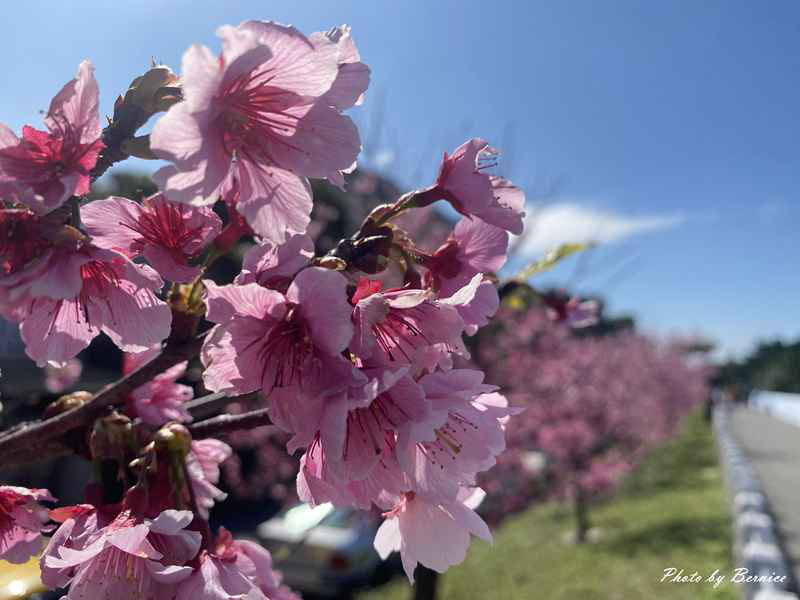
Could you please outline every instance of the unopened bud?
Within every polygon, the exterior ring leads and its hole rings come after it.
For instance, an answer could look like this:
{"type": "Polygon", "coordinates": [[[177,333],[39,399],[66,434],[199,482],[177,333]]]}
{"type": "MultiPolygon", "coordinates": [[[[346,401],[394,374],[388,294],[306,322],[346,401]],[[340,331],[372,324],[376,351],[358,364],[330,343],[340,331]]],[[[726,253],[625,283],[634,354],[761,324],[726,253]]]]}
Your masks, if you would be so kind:
{"type": "Polygon", "coordinates": [[[86,391],[77,391],[72,393],[62,396],[47,406],[45,410],[45,418],[49,418],[80,407],[90,400],[93,395],[86,391]]]}
{"type": "Polygon", "coordinates": [[[141,76],[133,80],[123,100],[123,104],[133,105],[141,109],[149,116],[168,109],[171,105],[181,100],[181,93],[178,85],[178,78],[167,65],[155,65],[141,76]]]}
{"type": "Polygon", "coordinates": [[[181,91],[178,85],[178,78],[167,66],[157,65],[132,81],[125,95],[116,100],[114,107],[113,125],[131,135],[148,121],[154,114],[164,111],[182,99],[181,91]]]}
{"type": "Polygon", "coordinates": [[[118,458],[133,443],[133,426],[130,418],[115,411],[110,415],[97,420],[94,425],[90,438],[90,448],[94,459],[118,458]]]}
{"type": "Polygon", "coordinates": [[[185,457],[191,449],[191,444],[192,440],[191,435],[186,427],[178,423],[168,423],[155,434],[153,439],[157,450],[164,451],[185,457]]]}
{"type": "Polygon", "coordinates": [[[347,267],[347,263],[342,259],[337,257],[329,256],[324,256],[314,260],[314,264],[317,266],[336,271],[344,271],[347,267]]]}

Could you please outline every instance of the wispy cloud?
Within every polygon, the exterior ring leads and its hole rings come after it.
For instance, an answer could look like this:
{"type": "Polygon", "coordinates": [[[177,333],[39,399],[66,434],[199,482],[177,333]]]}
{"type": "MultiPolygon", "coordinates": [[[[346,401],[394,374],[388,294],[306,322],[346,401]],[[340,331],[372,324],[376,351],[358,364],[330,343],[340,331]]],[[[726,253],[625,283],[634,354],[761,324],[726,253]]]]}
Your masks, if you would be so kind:
{"type": "Polygon", "coordinates": [[[608,243],[617,242],[636,235],[669,229],[679,225],[685,221],[681,215],[663,215],[631,216],[591,207],[570,203],[554,203],[529,212],[526,227],[526,236],[517,250],[523,254],[537,255],[550,250],[563,243],[569,242],[582,243],[589,242],[608,243]]]}

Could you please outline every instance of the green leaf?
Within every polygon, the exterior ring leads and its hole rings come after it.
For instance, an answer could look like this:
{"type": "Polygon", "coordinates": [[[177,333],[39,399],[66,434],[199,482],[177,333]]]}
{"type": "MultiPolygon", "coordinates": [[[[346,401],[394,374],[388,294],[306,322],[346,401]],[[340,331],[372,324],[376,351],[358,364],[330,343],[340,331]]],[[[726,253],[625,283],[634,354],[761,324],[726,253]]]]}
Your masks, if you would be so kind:
{"type": "Polygon", "coordinates": [[[514,276],[511,279],[515,281],[523,282],[536,275],[549,270],[565,258],[574,254],[583,251],[594,245],[592,243],[567,243],[561,245],[549,252],[542,258],[531,263],[522,269],[514,276]]]}

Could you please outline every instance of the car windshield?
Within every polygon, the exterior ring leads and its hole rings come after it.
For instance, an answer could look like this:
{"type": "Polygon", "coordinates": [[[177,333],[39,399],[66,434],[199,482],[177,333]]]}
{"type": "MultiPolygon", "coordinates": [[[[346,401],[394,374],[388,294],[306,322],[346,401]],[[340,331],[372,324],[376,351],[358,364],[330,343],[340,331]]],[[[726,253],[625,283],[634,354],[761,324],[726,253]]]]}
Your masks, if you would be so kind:
{"type": "Polygon", "coordinates": [[[354,525],[356,516],[355,511],[349,509],[335,508],[331,503],[326,503],[313,507],[305,503],[301,503],[292,507],[285,512],[283,518],[284,523],[287,528],[294,531],[305,531],[319,525],[340,529],[344,529],[354,525]]]}
{"type": "Polygon", "coordinates": [[[332,504],[326,503],[313,507],[305,503],[302,503],[288,509],[283,516],[283,521],[288,529],[296,531],[304,531],[314,527],[321,523],[329,514],[336,511],[332,504]]]}

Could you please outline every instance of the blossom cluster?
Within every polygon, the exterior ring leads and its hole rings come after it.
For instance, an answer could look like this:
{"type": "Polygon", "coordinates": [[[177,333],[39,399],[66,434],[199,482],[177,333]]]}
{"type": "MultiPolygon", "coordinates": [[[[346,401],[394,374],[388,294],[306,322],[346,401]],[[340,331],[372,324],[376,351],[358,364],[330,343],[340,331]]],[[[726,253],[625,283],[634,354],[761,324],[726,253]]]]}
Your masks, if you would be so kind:
{"type": "MultiPolygon", "coordinates": [[[[46,132],[25,126],[21,138],[0,125],[0,315],[18,323],[28,356],[68,378],[75,356],[102,332],[126,353],[125,370],[132,373],[158,356],[162,346],[204,334],[200,358],[205,389],[233,397],[255,393],[272,422],[290,435],[287,452],[302,452],[296,490],[303,501],[384,511],[374,546],[383,557],[398,550],[410,580],[418,563],[441,572],[464,559],[472,535],[491,540],[489,529],[475,511],[484,495],[476,481],[505,448],[505,427],[514,410],[480,370],[456,367],[469,354],[463,340],[488,322],[500,304],[491,275],[505,263],[509,233],[522,233],[524,194],[508,181],[489,172],[498,154],[484,139],[471,139],[443,158],[435,183],[373,210],[356,233],[325,256],[317,256],[307,229],[313,204],[309,178],[323,179],[343,189],[362,145],[355,125],[341,112],[360,103],[370,79],[347,26],[306,36],[291,26],[251,21],[220,28],[221,54],[194,45],[184,54],[180,78],[161,65],[138,79],[115,106],[115,116],[135,114],[137,126],[163,109],[148,139],[130,136],[117,146],[117,121],[100,131],[98,88],[90,63],[82,63],[75,78],[56,95],[45,117],[46,132]],[[153,176],[160,191],[139,201],[116,197],[84,202],[101,165],[127,152],[169,162],[153,176]],[[420,249],[393,219],[442,199],[462,215],[445,242],[435,251],[420,249]],[[244,238],[254,240],[233,283],[221,285],[206,276],[208,266],[244,238]]],[[[190,439],[192,388],[178,382],[188,365],[182,361],[127,394],[115,413],[97,420],[87,429],[91,459],[116,463],[123,494],[112,498],[102,484],[88,487],[86,504],[44,511],[38,503],[53,500],[45,490],[0,487],[0,559],[23,560],[36,553],[47,518],[59,524],[41,558],[43,581],[53,587],[71,586],[67,598],[291,598],[263,548],[208,528],[209,509],[226,494],[217,487],[220,465],[232,451],[216,438],[190,439]]]]}
{"type": "Polygon", "coordinates": [[[579,497],[589,501],[614,487],[652,448],[672,435],[686,414],[706,400],[708,372],[702,364],[693,364],[679,343],[660,343],[630,330],[602,336],[574,335],[568,325],[586,320],[586,302],[572,302],[576,310],[565,312],[560,321],[554,320],[553,299],[545,298],[544,302],[521,309],[502,307],[492,323],[497,329],[488,344],[478,344],[475,358],[491,377],[504,381],[513,404],[526,407],[524,413],[512,421],[507,432],[507,450],[492,471],[479,479],[490,495],[484,511],[491,523],[527,506],[537,496],[553,495],[574,500],[579,497]]]}

